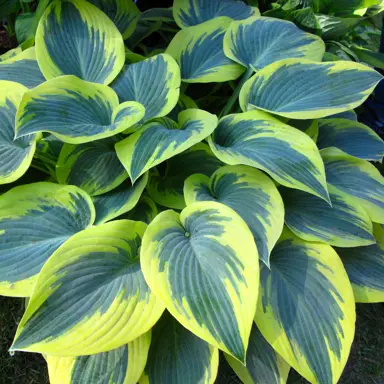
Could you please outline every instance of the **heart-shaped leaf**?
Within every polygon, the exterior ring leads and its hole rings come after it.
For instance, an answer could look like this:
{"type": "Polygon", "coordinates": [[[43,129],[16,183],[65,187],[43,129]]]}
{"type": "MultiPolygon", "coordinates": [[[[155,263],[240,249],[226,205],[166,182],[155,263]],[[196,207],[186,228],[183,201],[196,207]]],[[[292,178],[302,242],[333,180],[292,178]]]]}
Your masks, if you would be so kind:
{"type": "Polygon", "coordinates": [[[236,212],[222,204],[214,202],[201,202],[187,206],[180,215],[171,210],[160,213],[149,225],[144,235],[141,251],[141,264],[146,281],[156,296],[163,301],[170,313],[185,327],[210,344],[219,348],[244,362],[258,294],[258,281],[259,267],[257,250],[252,234],[245,223],[236,212]]]}
{"type": "Polygon", "coordinates": [[[36,34],[36,54],[39,66],[46,79],[50,79],[64,75],[74,75],[83,80],[105,84],[111,83],[121,70],[124,64],[125,55],[123,38],[111,19],[103,12],[86,0],[54,0],[44,13],[39,23],[36,34]]]}

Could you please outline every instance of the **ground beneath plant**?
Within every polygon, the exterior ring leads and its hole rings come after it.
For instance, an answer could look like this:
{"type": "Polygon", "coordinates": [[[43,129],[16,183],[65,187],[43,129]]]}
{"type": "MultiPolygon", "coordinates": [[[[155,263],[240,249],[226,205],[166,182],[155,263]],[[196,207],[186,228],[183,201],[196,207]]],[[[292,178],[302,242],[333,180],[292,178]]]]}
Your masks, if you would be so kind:
{"type": "MultiPolygon", "coordinates": [[[[384,304],[361,305],[357,305],[357,330],[350,358],[340,382],[342,384],[384,384],[384,304]]],[[[23,300],[19,299],[0,297],[0,384],[45,384],[49,383],[45,361],[42,355],[18,352],[13,357],[7,352],[10,346],[18,324],[24,311],[23,300]]],[[[223,361],[221,367],[221,373],[215,384],[240,384],[241,382],[223,361]]],[[[303,384],[307,382],[292,370],[289,377],[288,384],[303,384]]]]}

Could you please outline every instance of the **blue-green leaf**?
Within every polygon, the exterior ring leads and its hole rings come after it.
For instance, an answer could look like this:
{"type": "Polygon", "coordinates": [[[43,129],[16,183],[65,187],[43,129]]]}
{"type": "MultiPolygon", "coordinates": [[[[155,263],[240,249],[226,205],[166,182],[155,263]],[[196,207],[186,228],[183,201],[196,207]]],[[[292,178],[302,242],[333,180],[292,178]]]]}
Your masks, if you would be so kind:
{"type": "Polygon", "coordinates": [[[329,185],[330,198],[332,206],[317,197],[301,191],[287,188],[279,188],[284,201],[285,213],[285,221],[288,227],[298,236],[307,241],[317,241],[336,246],[345,247],[355,247],[361,245],[369,245],[375,242],[373,237],[371,220],[365,210],[351,198],[341,193],[333,187],[329,185]]]}
{"type": "Polygon", "coordinates": [[[342,262],[334,250],[328,245],[312,242],[306,242],[293,235],[289,230],[285,230],[281,238],[272,252],[270,260],[270,269],[261,264],[260,287],[260,295],[255,320],[258,327],[265,338],[282,358],[306,379],[312,383],[335,384],[337,383],[347,361],[354,335],[356,314],[352,288],[342,262]]]}
{"type": "Polygon", "coordinates": [[[93,198],[94,205],[96,210],[96,218],[95,223],[100,224],[113,219],[124,214],[134,208],[138,202],[148,180],[148,175],[144,174],[133,186],[129,180],[124,181],[120,186],[105,194],[93,198]]]}
{"type": "Polygon", "coordinates": [[[112,89],[105,85],[83,81],[74,76],[69,75],[60,77],[50,80],[31,90],[25,94],[20,104],[16,119],[16,133],[18,137],[42,131],[53,133],[59,138],[68,143],[77,144],[93,141],[113,136],[125,130],[140,121],[145,113],[145,109],[141,104],[132,101],[119,104],[118,97],[112,89]]]}
{"type": "Polygon", "coordinates": [[[30,165],[36,148],[36,135],[32,134],[15,140],[15,120],[17,109],[24,93],[27,91],[27,88],[20,84],[7,81],[0,81],[0,87],[1,91],[0,98],[0,184],[5,184],[10,183],[18,179],[26,172],[30,165]]]}
{"type": "Polygon", "coordinates": [[[125,345],[107,352],[93,355],[74,357],[65,357],[47,356],[47,360],[50,382],[52,384],[99,384],[103,383],[114,384],[136,384],[143,372],[147,361],[148,352],[151,341],[151,333],[149,332],[125,345]]]}
{"type": "Polygon", "coordinates": [[[63,75],[74,75],[84,80],[108,85],[118,75],[124,64],[125,55],[124,44],[122,36],[109,17],[95,6],[84,0],[54,0],[44,13],[40,20],[36,35],[36,54],[39,66],[45,77],[49,79],[63,75]]]}
{"type": "Polygon", "coordinates": [[[320,149],[331,147],[336,147],[348,154],[365,160],[382,161],[384,154],[384,141],[369,127],[356,121],[347,120],[347,119],[334,118],[332,119],[321,119],[319,122],[319,134],[317,144],[320,149]]]}
{"type": "Polygon", "coordinates": [[[38,65],[36,58],[35,52],[35,48],[32,47],[5,60],[0,62],[0,80],[4,80],[16,82],[21,84],[29,88],[33,88],[39,85],[45,81],[45,79],[38,65]]]}
{"type": "Polygon", "coordinates": [[[94,196],[106,193],[116,188],[129,176],[117,157],[114,146],[119,139],[117,136],[80,145],[65,144],[62,149],[57,163],[56,172],[57,178],[60,184],[76,185],[86,191],[89,195],[94,196]]]}
{"type": "Polygon", "coordinates": [[[0,294],[14,296],[30,296],[38,274],[46,261],[61,245],[73,235],[93,224],[95,216],[95,211],[90,197],[80,189],[74,186],[63,186],[51,183],[35,183],[13,188],[0,197],[0,294]]]}
{"type": "Polygon", "coordinates": [[[120,217],[121,218],[127,219],[135,221],[141,221],[147,224],[154,220],[159,212],[157,207],[153,200],[146,196],[142,196],[134,208],[120,217]]]}
{"type": "Polygon", "coordinates": [[[159,299],[163,301],[170,313],[185,327],[210,344],[232,355],[240,361],[244,362],[258,296],[259,264],[257,250],[252,234],[245,223],[236,212],[222,204],[215,202],[199,202],[188,206],[179,214],[171,210],[160,213],[149,225],[144,235],[141,250],[141,266],[147,283],[159,299]]]}
{"type": "Polygon", "coordinates": [[[176,59],[180,67],[182,81],[192,83],[223,82],[236,79],[244,72],[244,68],[230,59],[224,54],[223,45],[224,35],[232,21],[227,17],[219,17],[194,27],[189,27],[178,32],[169,45],[166,52],[176,59]]]}
{"type": "Polygon", "coordinates": [[[202,174],[210,177],[220,166],[224,165],[212,152],[207,144],[203,143],[199,143],[186,151],[168,160],[166,164],[166,170],[164,175],[160,175],[156,168],[149,171],[149,180],[147,188],[149,194],[154,201],[159,204],[166,207],[176,209],[183,209],[186,205],[184,198],[183,189],[185,180],[190,176],[196,173],[202,174]]]}
{"type": "Polygon", "coordinates": [[[140,17],[140,11],[133,0],[88,0],[93,4],[103,11],[113,22],[122,35],[124,39],[126,39],[131,36],[135,29],[138,21],[140,17]]]}
{"type": "Polygon", "coordinates": [[[146,111],[144,119],[147,120],[157,117],[162,117],[168,114],[176,105],[179,97],[180,89],[180,70],[175,60],[170,56],[166,54],[160,54],[148,59],[132,64],[126,66],[113,83],[112,87],[119,97],[120,102],[133,101],[139,102],[145,107],[146,111]]]}
{"type": "Polygon", "coordinates": [[[246,366],[245,366],[227,354],[225,357],[230,365],[244,384],[286,384],[290,368],[290,367],[281,356],[277,354],[271,346],[265,339],[254,323],[250,336],[246,359],[246,366]]]}
{"type": "Polygon", "coordinates": [[[186,179],[184,189],[184,194],[187,205],[200,201],[216,201],[226,205],[238,213],[246,223],[250,229],[253,235],[257,246],[260,259],[267,265],[269,265],[269,256],[272,249],[280,236],[283,229],[284,221],[284,208],[282,199],[275,185],[271,179],[262,172],[250,167],[240,165],[236,166],[226,166],[218,169],[210,178],[201,174],[195,174],[186,179]]]}
{"type": "Polygon", "coordinates": [[[266,172],[278,182],[286,186],[303,190],[318,196],[328,201],[328,196],[323,163],[317,148],[312,139],[302,132],[285,124],[264,112],[260,111],[250,111],[245,113],[229,115],[221,119],[217,128],[208,140],[212,150],[219,159],[228,164],[233,165],[243,164],[252,166],[261,169],[266,172]]]}
{"type": "Polygon", "coordinates": [[[239,20],[246,19],[251,16],[258,15],[261,15],[257,8],[247,6],[243,1],[233,0],[174,0],[173,12],[174,18],[179,27],[183,28],[197,25],[209,20],[222,16],[227,16],[234,20],[239,20]]]}
{"type": "Polygon", "coordinates": [[[213,384],[217,375],[219,359],[218,350],[199,338],[176,321],[167,311],[153,329],[151,345],[149,351],[147,365],[141,378],[138,384],[168,384],[171,382],[176,382],[186,384],[213,384]]]}
{"type": "Polygon", "coordinates": [[[325,45],[320,37],[301,31],[293,22],[272,18],[255,16],[242,21],[232,22],[225,35],[224,42],[224,53],[231,59],[246,67],[252,68],[256,71],[261,69],[274,62],[289,58],[305,58],[321,62],[325,51],[325,45]]]}
{"type": "Polygon", "coordinates": [[[384,223],[384,180],[381,174],[373,165],[366,161],[349,155],[335,148],[329,148],[321,151],[321,153],[325,166],[327,182],[341,192],[352,198],[357,205],[361,205],[367,212],[373,222],[384,223]]]}
{"type": "Polygon", "coordinates": [[[374,233],[377,243],[369,246],[364,246],[353,248],[335,248],[343,262],[351,282],[355,297],[356,302],[367,303],[384,302],[384,230],[382,226],[378,224],[374,224],[374,233]]]}
{"type": "Polygon", "coordinates": [[[164,310],[164,306],[151,291],[145,281],[141,270],[139,253],[141,244],[141,239],[147,227],[144,223],[125,220],[119,220],[89,228],[73,236],[60,247],[44,265],[36,282],[31,299],[20,323],[11,349],[45,353],[50,355],[69,356],[89,355],[108,351],[119,347],[132,341],[150,330],[160,317],[164,310]]]}
{"type": "Polygon", "coordinates": [[[245,83],[240,93],[240,104],[243,111],[258,109],[264,110],[285,117],[297,119],[307,119],[320,118],[353,109],[362,104],[368,97],[375,87],[383,78],[378,72],[362,64],[344,61],[321,63],[317,63],[304,59],[286,59],[269,65],[261,70],[245,83]]]}
{"type": "Polygon", "coordinates": [[[145,124],[141,129],[122,141],[116,144],[116,151],[119,158],[130,176],[132,182],[136,182],[137,178],[151,168],[195,145],[210,135],[216,127],[218,121],[216,116],[202,110],[194,109],[189,109],[179,113],[179,124],[168,118],[162,118],[145,124]]]}

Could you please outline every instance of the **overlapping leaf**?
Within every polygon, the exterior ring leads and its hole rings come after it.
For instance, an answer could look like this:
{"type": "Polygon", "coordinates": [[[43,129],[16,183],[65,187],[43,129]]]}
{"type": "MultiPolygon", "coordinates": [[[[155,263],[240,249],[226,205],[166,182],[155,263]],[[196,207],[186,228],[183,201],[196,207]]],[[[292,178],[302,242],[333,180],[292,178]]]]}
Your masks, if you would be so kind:
{"type": "Polygon", "coordinates": [[[32,47],[20,53],[18,53],[0,62],[0,80],[5,80],[19,83],[29,88],[33,88],[39,85],[46,80],[41,72],[36,59],[35,49],[36,48],[32,47]]]}
{"type": "Polygon", "coordinates": [[[230,115],[221,119],[218,126],[209,141],[212,150],[219,159],[228,164],[233,165],[241,164],[248,165],[264,170],[280,183],[286,186],[303,190],[320,197],[328,201],[328,196],[323,163],[315,143],[304,133],[285,124],[264,112],[260,111],[251,111],[245,113],[230,115]]]}
{"type": "Polygon", "coordinates": [[[355,317],[355,307],[353,293],[348,277],[341,261],[335,251],[328,245],[305,242],[286,230],[272,252],[270,260],[270,269],[262,265],[260,284],[261,290],[255,320],[258,327],[265,338],[282,357],[290,365],[311,383],[337,383],[347,360],[354,335],[355,317]]]}
{"type": "Polygon", "coordinates": [[[227,17],[219,17],[197,26],[186,28],[177,33],[167,48],[166,53],[175,58],[180,67],[182,81],[192,83],[223,82],[236,79],[244,72],[244,68],[230,59],[224,54],[223,45],[224,35],[232,21],[227,17]]]}
{"type": "Polygon", "coordinates": [[[86,191],[89,195],[94,196],[106,193],[114,189],[121,184],[129,176],[117,157],[114,147],[119,138],[115,136],[114,137],[79,145],[65,144],[62,149],[57,163],[56,172],[58,183],[63,184],[75,185],[86,191]]]}
{"type": "Polygon", "coordinates": [[[30,165],[36,148],[36,135],[33,134],[14,140],[15,132],[15,118],[17,109],[21,99],[27,88],[20,84],[8,81],[0,81],[1,94],[0,95],[0,184],[10,183],[20,178],[26,172],[30,165]]]}
{"type": "Polygon", "coordinates": [[[356,121],[353,121],[345,119],[334,118],[332,119],[321,119],[319,122],[319,134],[317,144],[320,149],[331,147],[336,147],[348,154],[365,160],[382,161],[384,154],[384,141],[369,127],[356,121]]]}
{"type": "Polygon", "coordinates": [[[288,227],[299,237],[307,241],[317,241],[336,246],[345,247],[367,246],[375,242],[372,231],[372,223],[367,213],[364,208],[357,204],[355,200],[342,193],[333,187],[329,186],[331,206],[326,202],[312,195],[298,190],[283,188],[280,189],[284,202],[285,212],[285,221],[288,227]]]}
{"type": "Polygon", "coordinates": [[[151,333],[149,332],[132,341],[126,345],[110,351],[94,355],[75,357],[65,357],[47,356],[47,360],[50,380],[50,384],[83,384],[100,383],[104,382],[112,384],[136,384],[144,370],[147,359],[149,347],[151,342],[151,333]]]}
{"type": "Polygon", "coordinates": [[[146,196],[142,196],[134,208],[129,211],[120,217],[123,218],[132,220],[137,221],[141,221],[147,224],[154,220],[159,212],[157,207],[153,200],[146,196]]]}
{"type": "Polygon", "coordinates": [[[56,251],[44,266],[37,280],[30,302],[18,328],[11,350],[37,351],[53,355],[70,356],[86,355],[104,352],[117,348],[131,341],[150,330],[162,314],[164,307],[148,288],[140,267],[139,251],[142,236],[146,229],[146,223],[121,220],[90,228],[75,235],[56,251]]]}
{"type": "Polygon", "coordinates": [[[384,302],[384,230],[382,226],[378,224],[374,224],[374,233],[377,243],[369,246],[362,246],[350,249],[340,248],[335,249],[341,258],[343,262],[351,282],[355,297],[356,302],[367,303],[384,302]]]}
{"type": "Polygon", "coordinates": [[[152,333],[152,340],[148,356],[148,362],[143,375],[138,384],[167,384],[176,378],[181,382],[187,384],[214,384],[217,373],[219,360],[218,350],[214,347],[208,344],[186,329],[166,312],[155,326],[152,333]]]}
{"type": "Polygon", "coordinates": [[[384,223],[384,180],[379,171],[373,165],[368,162],[349,155],[335,148],[329,148],[321,151],[322,158],[324,160],[327,182],[341,192],[352,198],[356,204],[361,205],[367,212],[373,222],[384,223]]]}
{"type": "Polygon", "coordinates": [[[116,92],[121,102],[130,101],[135,101],[140,103],[146,108],[145,121],[157,117],[162,117],[170,113],[177,103],[180,91],[180,70],[175,60],[170,56],[166,54],[160,54],[145,60],[125,66],[123,70],[111,86],[116,92]]]}
{"type": "Polygon", "coordinates": [[[234,20],[242,20],[254,15],[261,15],[257,8],[247,6],[244,2],[236,0],[174,0],[173,13],[174,18],[179,27],[183,28],[197,25],[209,20],[222,16],[227,16],[234,20]]]}
{"type": "Polygon", "coordinates": [[[133,0],[91,0],[89,1],[100,9],[113,21],[115,25],[122,35],[124,39],[129,38],[135,30],[137,23],[140,17],[140,11],[133,0]]]}
{"type": "Polygon", "coordinates": [[[232,22],[225,35],[224,42],[224,53],[231,59],[246,67],[252,68],[256,71],[261,69],[274,62],[289,58],[305,58],[321,62],[325,51],[325,45],[321,38],[302,31],[291,22],[272,18],[255,16],[242,21],[232,22]]]}
{"type": "Polygon", "coordinates": [[[264,110],[285,117],[299,119],[307,119],[320,118],[355,108],[364,102],[382,78],[380,74],[367,66],[357,63],[344,61],[324,63],[317,63],[304,59],[286,59],[269,65],[261,70],[245,83],[240,93],[240,104],[243,111],[258,109],[264,110]]]}
{"type": "Polygon", "coordinates": [[[46,78],[50,79],[63,75],[74,75],[83,80],[105,84],[111,83],[123,67],[125,56],[123,38],[111,19],[103,12],[86,0],[54,0],[42,16],[36,34],[36,54],[40,69],[46,78]]]}
{"type": "Polygon", "coordinates": [[[62,186],[51,183],[35,183],[30,185],[20,186],[12,189],[0,197],[0,294],[12,296],[30,296],[38,274],[46,261],[61,245],[73,235],[93,224],[95,216],[94,208],[90,197],[80,189],[74,186],[62,186]]]}
{"type": "Polygon", "coordinates": [[[250,336],[246,359],[246,366],[245,366],[227,354],[226,359],[230,365],[244,384],[286,384],[290,368],[290,367],[274,350],[254,324],[250,336]]]}
{"type": "Polygon", "coordinates": [[[190,109],[181,112],[179,115],[179,120],[178,124],[169,118],[162,118],[145,124],[141,129],[122,141],[116,144],[116,152],[121,162],[124,166],[133,182],[144,173],[151,168],[195,145],[210,135],[216,127],[218,121],[216,116],[202,110],[194,109],[190,109]]]}
{"type": "Polygon", "coordinates": [[[124,181],[120,186],[105,194],[93,198],[96,211],[96,225],[113,219],[126,213],[135,207],[139,200],[147,183],[148,175],[144,174],[133,186],[129,180],[124,181]]]}
{"type": "Polygon", "coordinates": [[[145,113],[145,109],[141,104],[132,101],[119,104],[118,98],[115,92],[107,86],[83,81],[74,76],[68,75],[50,80],[31,90],[25,94],[20,104],[16,119],[16,133],[18,137],[42,131],[50,132],[67,143],[76,144],[84,143],[109,137],[122,132],[142,119],[145,113]]]}
{"type": "Polygon", "coordinates": [[[230,207],[240,215],[249,227],[254,237],[260,259],[267,265],[269,265],[269,256],[272,249],[279,237],[283,229],[284,221],[284,206],[280,195],[274,183],[262,172],[250,167],[241,166],[226,166],[217,170],[210,178],[201,174],[196,174],[191,176],[185,181],[184,194],[187,205],[201,201],[217,201],[230,207]]]}
{"type": "Polygon", "coordinates": [[[259,271],[257,250],[252,234],[245,223],[236,212],[222,204],[215,202],[200,202],[189,205],[180,215],[171,210],[160,213],[149,225],[143,239],[141,251],[141,264],[146,281],[157,297],[163,301],[170,313],[185,327],[204,340],[230,354],[239,360],[244,362],[258,294],[258,277],[259,271]]]}
{"type": "Polygon", "coordinates": [[[148,193],[155,202],[166,207],[176,209],[183,209],[186,205],[183,192],[184,182],[190,176],[196,173],[202,174],[210,177],[220,166],[224,165],[212,152],[207,144],[203,143],[198,143],[186,151],[168,160],[166,164],[166,170],[164,176],[160,175],[158,171],[154,169],[149,171],[149,181],[147,187],[148,193]]]}

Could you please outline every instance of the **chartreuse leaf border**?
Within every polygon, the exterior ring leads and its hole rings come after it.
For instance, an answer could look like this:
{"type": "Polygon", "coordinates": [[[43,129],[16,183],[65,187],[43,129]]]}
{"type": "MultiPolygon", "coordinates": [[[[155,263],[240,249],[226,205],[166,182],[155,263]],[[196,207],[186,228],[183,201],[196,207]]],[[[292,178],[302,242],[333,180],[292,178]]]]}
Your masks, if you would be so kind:
{"type": "Polygon", "coordinates": [[[384,179],[378,170],[371,164],[367,161],[351,156],[336,148],[332,147],[320,151],[325,165],[325,169],[327,178],[327,182],[340,192],[352,198],[356,204],[361,205],[367,212],[373,222],[384,224],[384,179]]]}
{"type": "Polygon", "coordinates": [[[197,26],[186,28],[178,32],[167,47],[166,53],[173,56],[180,66],[181,74],[181,81],[189,83],[199,83],[222,82],[236,79],[246,70],[242,66],[228,58],[224,53],[223,46],[223,41],[225,32],[233,21],[227,17],[219,17],[197,26]]]}
{"type": "Polygon", "coordinates": [[[126,65],[122,71],[116,79],[111,85],[119,97],[120,102],[131,101],[135,101],[140,103],[144,106],[146,111],[144,119],[146,121],[156,117],[162,117],[168,115],[176,105],[179,99],[181,82],[180,75],[180,69],[174,58],[167,54],[160,54],[133,64],[126,65]]]}
{"type": "Polygon", "coordinates": [[[75,235],[56,251],[43,267],[40,273],[27,309],[19,325],[11,350],[19,350],[44,353],[52,355],[73,356],[94,354],[108,351],[119,347],[131,341],[150,330],[164,311],[164,306],[153,294],[146,283],[140,267],[139,251],[142,237],[147,227],[145,223],[126,220],[119,220],[90,228],[75,235]]]}
{"type": "Polygon", "coordinates": [[[179,214],[171,210],[160,213],[149,225],[144,235],[141,250],[141,265],[146,281],[156,296],[163,302],[170,313],[185,327],[210,344],[232,355],[240,361],[244,362],[249,336],[256,307],[258,288],[259,265],[257,249],[251,232],[246,224],[234,210],[216,202],[200,202],[189,205],[179,214]]]}
{"type": "Polygon", "coordinates": [[[355,200],[347,195],[342,193],[332,186],[328,186],[332,206],[320,199],[305,192],[293,189],[283,188],[279,189],[284,201],[285,215],[285,221],[288,227],[299,237],[307,241],[313,241],[341,247],[350,247],[367,246],[374,243],[372,223],[369,216],[363,207],[357,204],[355,200]]]}
{"type": "Polygon", "coordinates": [[[71,357],[47,356],[47,360],[50,382],[52,384],[85,384],[107,382],[113,384],[136,384],[140,378],[146,364],[149,349],[151,341],[151,332],[148,332],[129,343],[118,348],[98,354],[85,356],[71,357]]]}
{"type": "Polygon", "coordinates": [[[247,68],[252,68],[257,71],[277,61],[289,58],[306,58],[314,61],[321,62],[325,52],[325,45],[323,41],[320,37],[305,32],[301,30],[293,23],[289,21],[266,17],[255,16],[239,21],[235,21],[231,23],[225,34],[224,41],[224,51],[227,57],[247,68]]]}
{"type": "Polygon", "coordinates": [[[372,92],[376,86],[383,78],[379,73],[367,66],[359,63],[343,61],[318,63],[305,59],[292,58],[279,61],[269,65],[258,72],[245,83],[241,90],[239,97],[240,105],[243,111],[247,111],[257,109],[266,111],[284,117],[296,119],[308,119],[321,118],[353,109],[362,104],[372,92]]]}
{"type": "Polygon", "coordinates": [[[152,121],[144,125],[141,129],[115,145],[117,155],[123,165],[127,171],[133,183],[143,174],[148,170],[168,159],[184,151],[208,137],[217,126],[218,120],[216,116],[205,111],[197,109],[189,109],[181,112],[177,123],[168,118],[163,118],[152,121]]]}
{"type": "Polygon", "coordinates": [[[355,299],[357,303],[375,303],[384,301],[384,228],[379,224],[374,224],[374,235],[377,243],[369,246],[363,246],[350,249],[348,248],[337,248],[335,249],[343,262],[349,278],[351,282],[354,293],[355,299]]]}
{"type": "Polygon", "coordinates": [[[218,126],[208,141],[210,146],[215,155],[223,162],[230,165],[248,165],[263,170],[278,182],[285,186],[309,192],[325,200],[329,201],[324,169],[324,165],[316,145],[311,138],[304,133],[283,123],[277,119],[262,111],[251,111],[243,113],[230,115],[221,118],[218,126]]]}
{"type": "Polygon", "coordinates": [[[272,249],[276,243],[282,232],[284,224],[284,206],[280,195],[275,185],[271,179],[259,170],[246,166],[239,165],[237,166],[225,166],[218,169],[210,178],[201,174],[196,174],[189,177],[185,180],[184,189],[184,194],[187,205],[201,201],[216,201],[228,206],[238,213],[246,223],[250,229],[254,237],[260,259],[267,265],[269,265],[269,256],[272,249]]]}
{"type": "Polygon", "coordinates": [[[229,364],[244,384],[253,384],[257,383],[266,384],[286,384],[289,372],[291,367],[287,364],[283,358],[279,355],[276,352],[266,340],[258,329],[254,323],[250,336],[246,359],[246,367],[241,363],[232,357],[226,354],[225,357],[229,364]]]}
{"type": "Polygon", "coordinates": [[[36,45],[36,55],[39,66],[46,79],[50,79],[64,75],[74,75],[83,80],[108,85],[119,73],[124,65],[125,53],[123,37],[109,17],[95,6],[84,0],[67,0],[63,2],[59,0],[54,0],[48,7],[40,20],[35,37],[36,45]]]}
{"type": "Polygon", "coordinates": [[[118,97],[112,89],[105,85],[87,82],[71,75],[59,77],[46,82],[24,94],[16,116],[16,137],[20,137],[25,135],[42,131],[52,133],[60,139],[71,144],[80,144],[102,139],[118,134],[140,121],[144,117],[145,109],[141,104],[132,101],[119,104],[118,97]]]}
{"type": "Polygon", "coordinates": [[[16,187],[0,196],[0,294],[10,296],[29,297],[43,265],[60,246],[73,235],[87,228],[94,223],[95,211],[91,198],[79,188],[74,186],[66,186],[45,182],[40,182],[16,187]]]}
{"type": "Polygon", "coordinates": [[[219,364],[219,355],[218,350],[201,339],[185,328],[166,311],[162,317],[152,330],[152,339],[148,357],[148,362],[138,384],[168,384],[171,377],[179,378],[180,382],[186,383],[213,384],[216,378],[219,364]]]}
{"type": "Polygon", "coordinates": [[[0,86],[1,90],[0,99],[0,184],[6,184],[14,182],[22,176],[28,169],[32,161],[35,152],[36,146],[37,135],[33,134],[15,140],[15,118],[18,107],[23,95],[28,89],[22,85],[14,82],[0,80],[0,86]]]}
{"type": "Polygon", "coordinates": [[[235,20],[247,19],[248,17],[261,15],[257,7],[251,7],[240,1],[216,0],[174,0],[173,7],[173,15],[176,22],[180,28],[184,28],[198,25],[209,20],[217,18],[221,16],[225,16],[235,20]]]}
{"type": "Polygon", "coordinates": [[[328,245],[301,240],[286,229],[272,252],[270,260],[270,269],[262,265],[260,273],[260,294],[255,320],[258,327],[267,341],[284,360],[311,383],[337,383],[347,361],[354,335],[356,318],[353,291],[343,264],[333,248],[328,245]]]}

